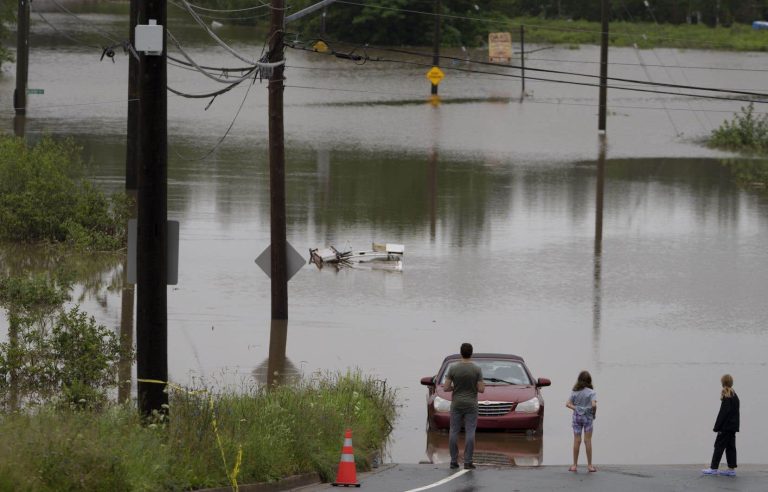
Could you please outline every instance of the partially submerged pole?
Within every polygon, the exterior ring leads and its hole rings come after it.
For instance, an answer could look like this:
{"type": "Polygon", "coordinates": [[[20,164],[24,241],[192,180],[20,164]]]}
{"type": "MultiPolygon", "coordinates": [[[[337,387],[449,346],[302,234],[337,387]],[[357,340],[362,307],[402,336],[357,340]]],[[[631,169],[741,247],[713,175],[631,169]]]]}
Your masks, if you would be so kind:
{"type": "MultiPolygon", "coordinates": [[[[280,64],[272,68],[272,73],[269,79],[268,92],[270,195],[271,267],[271,319],[284,320],[288,319],[286,213],[285,178],[284,119],[283,111],[284,93],[284,65],[280,64]]],[[[284,0],[271,0],[271,21],[268,58],[270,63],[278,63],[283,61],[284,37],[284,0]]]]}
{"type": "Polygon", "coordinates": [[[137,314],[136,325],[138,405],[142,416],[151,416],[153,412],[166,413],[168,396],[164,386],[168,379],[167,354],[167,219],[167,68],[165,35],[167,18],[166,0],[140,0],[138,24],[148,25],[152,19],[163,29],[161,53],[143,52],[139,54],[139,80],[138,89],[139,101],[138,163],[137,272],[137,314]]]}
{"type": "MultiPolygon", "coordinates": [[[[434,21],[433,44],[433,67],[439,67],[440,61],[441,28],[441,0],[434,0],[434,21]]],[[[432,82],[431,87],[431,94],[434,96],[438,94],[438,85],[432,82]]]]}
{"type": "Polygon", "coordinates": [[[16,84],[14,94],[14,107],[16,115],[21,116],[26,114],[28,73],[29,51],[30,13],[30,0],[18,0],[17,27],[16,77],[16,84]]]}
{"type": "Polygon", "coordinates": [[[601,31],[600,75],[599,110],[599,123],[598,127],[600,131],[606,131],[607,107],[607,88],[608,66],[609,21],[609,0],[602,0],[601,13],[602,26],[601,31]]]}
{"type": "Polygon", "coordinates": [[[521,60],[521,99],[525,97],[525,32],[524,25],[521,25],[520,28],[521,60]]]}

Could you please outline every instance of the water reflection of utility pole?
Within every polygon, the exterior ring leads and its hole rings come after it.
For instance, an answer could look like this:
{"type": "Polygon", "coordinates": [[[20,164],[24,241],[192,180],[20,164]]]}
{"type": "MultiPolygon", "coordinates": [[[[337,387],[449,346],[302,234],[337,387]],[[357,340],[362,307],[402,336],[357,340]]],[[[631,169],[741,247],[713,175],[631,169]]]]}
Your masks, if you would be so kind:
{"type": "Polygon", "coordinates": [[[602,292],[601,288],[602,274],[602,250],[603,228],[604,190],[604,181],[606,150],[607,143],[605,133],[599,136],[600,143],[599,154],[597,164],[597,172],[595,208],[595,229],[593,263],[593,344],[595,364],[599,366],[600,356],[599,351],[600,339],[602,292]]]}
{"type": "Polygon", "coordinates": [[[437,208],[437,200],[438,186],[437,182],[438,172],[438,145],[440,133],[440,120],[441,116],[439,106],[434,106],[431,112],[432,124],[432,146],[428,161],[427,176],[428,207],[430,224],[430,238],[431,242],[435,242],[436,236],[437,208]]]}
{"type": "Polygon", "coordinates": [[[18,114],[14,116],[13,124],[14,126],[14,135],[19,138],[24,138],[25,134],[26,118],[24,115],[18,115],[18,114]]]}
{"type": "MultiPolygon", "coordinates": [[[[123,403],[130,401],[132,384],[133,350],[134,308],[135,289],[134,284],[128,282],[128,259],[126,254],[123,264],[121,299],[120,338],[121,358],[118,364],[118,402],[123,403]]],[[[127,188],[126,192],[131,200],[131,218],[136,218],[136,190],[127,188]]],[[[128,187],[128,181],[125,186],[128,187]]]]}
{"type": "Polygon", "coordinates": [[[288,323],[287,320],[276,320],[272,319],[270,328],[269,354],[267,376],[267,384],[269,388],[284,383],[286,364],[287,328],[288,323]]]}

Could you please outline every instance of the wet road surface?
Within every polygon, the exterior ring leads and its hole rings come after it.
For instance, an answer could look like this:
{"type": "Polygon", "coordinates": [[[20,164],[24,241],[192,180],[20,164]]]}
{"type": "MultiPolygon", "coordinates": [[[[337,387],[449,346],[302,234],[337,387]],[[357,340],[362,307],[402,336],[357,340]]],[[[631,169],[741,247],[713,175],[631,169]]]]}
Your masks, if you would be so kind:
{"type": "MultiPolygon", "coordinates": [[[[598,473],[587,473],[583,466],[578,473],[569,473],[566,466],[547,466],[534,468],[480,467],[476,470],[452,472],[447,466],[423,465],[391,465],[374,472],[359,475],[360,489],[353,488],[349,490],[363,490],[367,492],[415,492],[423,490],[438,492],[449,492],[500,491],[517,492],[553,491],[558,490],[600,492],[683,491],[712,492],[725,490],[743,492],[765,492],[768,481],[768,468],[753,466],[740,467],[736,477],[704,476],[700,474],[701,467],[688,465],[666,466],[600,466],[598,473]],[[431,486],[442,481],[441,485],[431,486]]],[[[303,492],[311,492],[345,489],[325,484],[293,489],[303,492]]]]}

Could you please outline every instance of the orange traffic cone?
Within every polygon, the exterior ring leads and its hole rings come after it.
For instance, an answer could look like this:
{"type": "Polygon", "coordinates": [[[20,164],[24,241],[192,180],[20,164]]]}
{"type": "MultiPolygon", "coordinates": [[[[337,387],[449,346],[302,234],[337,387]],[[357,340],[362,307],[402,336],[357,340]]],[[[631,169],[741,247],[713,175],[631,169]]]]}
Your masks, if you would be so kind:
{"type": "Polygon", "coordinates": [[[360,487],[361,484],[356,480],[356,469],[352,441],[352,433],[350,429],[347,429],[345,433],[345,437],[342,449],[342,452],[338,469],[336,481],[331,484],[334,486],[351,486],[360,487]]]}

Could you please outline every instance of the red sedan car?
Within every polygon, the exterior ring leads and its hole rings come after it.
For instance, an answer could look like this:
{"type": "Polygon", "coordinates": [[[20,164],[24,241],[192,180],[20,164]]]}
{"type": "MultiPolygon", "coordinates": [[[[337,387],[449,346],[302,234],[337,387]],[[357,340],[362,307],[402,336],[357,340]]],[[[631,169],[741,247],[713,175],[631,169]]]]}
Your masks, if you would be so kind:
{"type": "MultiPolygon", "coordinates": [[[[544,403],[539,388],[551,385],[551,380],[544,378],[534,379],[521,357],[509,354],[497,354],[481,353],[472,355],[472,361],[481,368],[485,385],[485,391],[478,394],[479,406],[478,429],[491,429],[536,432],[543,433],[544,403]]],[[[448,368],[462,359],[459,353],[446,357],[436,376],[421,378],[421,384],[429,388],[427,399],[428,425],[430,429],[448,429],[450,425],[450,408],[452,393],[444,391],[443,387],[448,368]]]]}

